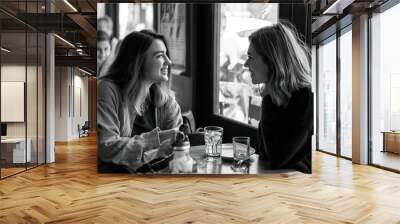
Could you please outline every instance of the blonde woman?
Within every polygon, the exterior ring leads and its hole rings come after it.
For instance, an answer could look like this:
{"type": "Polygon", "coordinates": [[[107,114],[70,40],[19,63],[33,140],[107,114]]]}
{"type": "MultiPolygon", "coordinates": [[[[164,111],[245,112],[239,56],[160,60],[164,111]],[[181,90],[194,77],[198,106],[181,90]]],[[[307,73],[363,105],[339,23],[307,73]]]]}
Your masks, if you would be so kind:
{"type": "Polygon", "coordinates": [[[98,80],[98,148],[99,172],[121,172],[125,171],[134,172],[147,161],[170,154],[172,150],[172,141],[182,121],[180,108],[167,85],[169,77],[171,62],[168,56],[168,51],[164,37],[150,31],[131,32],[124,38],[115,59],[106,74],[98,80]],[[136,128],[138,121],[140,129],[136,128]]]}
{"type": "Polygon", "coordinates": [[[263,98],[261,118],[258,129],[258,152],[267,162],[270,169],[294,169],[306,173],[311,173],[311,140],[313,128],[313,95],[311,89],[310,55],[308,49],[298,36],[294,27],[288,23],[280,22],[272,26],[262,28],[256,31],[249,36],[250,45],[248,49],[248,58],[244,65],[250,70],[253,84],[264,84],[261,93],[263,98]]]}

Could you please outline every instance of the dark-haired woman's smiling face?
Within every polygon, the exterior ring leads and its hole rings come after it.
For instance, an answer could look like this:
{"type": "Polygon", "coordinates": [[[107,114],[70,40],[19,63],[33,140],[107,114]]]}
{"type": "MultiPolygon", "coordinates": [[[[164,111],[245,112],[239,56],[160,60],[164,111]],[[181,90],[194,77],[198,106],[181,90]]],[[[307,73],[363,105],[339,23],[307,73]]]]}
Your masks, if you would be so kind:
{"type": "Polygon", "coordinates": [[[156,83],[168,81],[168,77],[169,67],[172,63],[166,54],[167,49],[163,41],[155,39],[149,48],[146,52],[145,57],[144,72],[145,80],[152,83],[156,83]]]}
{"type": "Polygon", "coordinates": [[[245,63],[244,66],[248,68],[251,74],[251,76],[253,84],[267,83],[269,73],[269,69],[267,65],[262,59],[261,55],[258,54],[255,49],[252,43],[249,47],[248,50],[248,58],[245,63]]]}

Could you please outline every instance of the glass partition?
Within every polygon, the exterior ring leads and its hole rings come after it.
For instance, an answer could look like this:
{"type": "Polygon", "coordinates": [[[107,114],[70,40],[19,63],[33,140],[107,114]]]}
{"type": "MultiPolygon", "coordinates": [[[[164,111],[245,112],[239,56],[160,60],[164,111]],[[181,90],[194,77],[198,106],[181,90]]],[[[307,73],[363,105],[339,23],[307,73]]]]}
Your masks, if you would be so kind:
{"type": "Polygon", "coordinates": [[[27,57],[26,46],[27,36],[25,31],[20,32],[12,32],[6,33],[4,31],[1,35],[1,45],[3,50],[1,52],[1,108],[1,122],[6,125],[6,134],[2,135],[1,146],[1,169],[2,178],[22,171],[26,169],[26,161],[30,162],[31,152],[26,150],[27,146],[26,137],[26,112],[25,108],[27,67],[26,62],[27,57]]]}
{"type": "Polygon", "coordinates": [[[340,150],[341,156],[352,158],[352,36],[351,27],[349,27],[349,30],[340,36],[340,123],[340,129],[341,127],[340,135],[340,139],[341,145],[340,150]]]}
{"type": "Polygon", "coordinates": [[[336,71],[336,36],[334,36],[324,43],[320,44],[318,50],[318,68],[319,80],[317,93],[318,95],[318,131],[319,129],[318,138],[318,149],[331,153],[336,154],[337,143],[336,132],[337,128],[336,121],[336,84],[337,80],[336,79],[337,74],[336,71]]]}
{"type": "Polygon", "coordinates": [[[371,111],[370,111],[372,146],[372,163],[376,165],[396,170],[400,170],[400,78],[400,64],[398,58],[398,53],[400,50],[400,46],[398,42],[400,38],[400,33],[397,28],[400,20],[400,4],[398,4],[382,13],[374,14],[371,20],[371,86],[371,111]]]}
{"type": "Polygon", "coordinates": [[[45,162],[45,70],[44,68],[46,55],[45,48],[45,35],[35,28],[24,22],[26,13],[41,13],[45,10],[44,5],[45,1],[1,1],[0,7],[15,10],[10,15],[0,11],[0,38],[1,54],[0,61],[1,71],[0,75],[1,87],[1,117],[2,137],[0,147],[0,178],[4,178],[11,175],[21,172],[45,162]]]}

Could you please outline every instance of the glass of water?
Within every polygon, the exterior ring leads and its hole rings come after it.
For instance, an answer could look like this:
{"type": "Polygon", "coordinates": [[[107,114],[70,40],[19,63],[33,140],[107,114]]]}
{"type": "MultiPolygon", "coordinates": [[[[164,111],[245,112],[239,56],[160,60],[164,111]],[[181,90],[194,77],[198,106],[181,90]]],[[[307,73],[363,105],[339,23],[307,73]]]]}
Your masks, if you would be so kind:
{"type": "Polygon", "coordinates": [[[250,137],[245,137],[239,136],[241,137],[233,137],[232,141],[233,143],[233,155],[234,163],[232,169],[236,172],[244,172],[248,171],[249,167],[250,151],[250,137]]]}
{"type": "Polygon", "coordinates": [[[206,147],[206,153],[207,157],[209,157],[220,158],[221,156],[222,149],[223,129],[222,127],[214,126],[208,126],[204,128],[204,136],[206,147]]]}

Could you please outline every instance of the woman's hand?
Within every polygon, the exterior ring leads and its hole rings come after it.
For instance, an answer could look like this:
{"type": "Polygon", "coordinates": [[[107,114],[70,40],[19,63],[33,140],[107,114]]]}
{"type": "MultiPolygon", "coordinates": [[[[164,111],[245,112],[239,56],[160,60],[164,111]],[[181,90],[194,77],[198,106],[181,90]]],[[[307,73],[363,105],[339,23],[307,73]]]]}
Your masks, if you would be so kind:
{"type": "Polygon", "coordinates": [[[174,143],[175,139],[175,137],[179,131],[180,130],[174,129],[171,129],[167,130],[159,131],[160,147],[157,153],[157,157],[163,157],[172,153],[173,150],[172,145],[174,143]]]}
{"type": "Polygon", "coordinates": [[[168,129],[170,130],[165,130],[159,131],[159,137],[160,143],[164,142],[166,140],[170,140],[172,145],[173,141],[174,142],[176,134],[180,131],[176,129],[168,129]]]}
{"type": "Polygon", "coordinates": [[[167,139],[161,142],[159,150],[158,150],[155,158],[165,157],[166,156],[172,153],[173,150],[172,145],[173,141],[169,140],[171,139],[167,139]]]}

